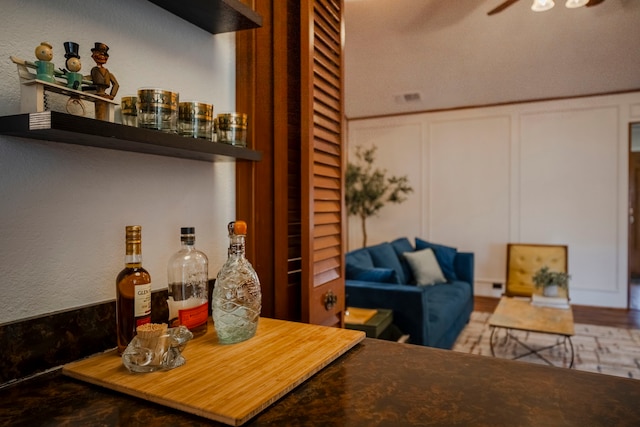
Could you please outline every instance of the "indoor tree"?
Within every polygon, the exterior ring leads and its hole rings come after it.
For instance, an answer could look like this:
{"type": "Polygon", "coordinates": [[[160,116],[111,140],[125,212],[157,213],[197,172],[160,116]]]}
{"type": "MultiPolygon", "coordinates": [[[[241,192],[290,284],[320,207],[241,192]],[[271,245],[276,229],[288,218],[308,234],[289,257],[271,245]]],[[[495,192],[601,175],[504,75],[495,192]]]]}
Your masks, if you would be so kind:
{"type": "Polygon", "coordinates": [[[403,203],[406,199],[406,194],[413,192],[406,175],[398,177],[394,176],[387,177],[387,171],[373,167],[377,148],[375,145],[367,149],[357,146],[355,154],[356,163],[348,162],[346,174],[346,204],[349,215],[354,215],[360,217],[363,239],[363,248],[367,243],[366,219],[376,214],[387,202],[396,203],[403,203]]]}

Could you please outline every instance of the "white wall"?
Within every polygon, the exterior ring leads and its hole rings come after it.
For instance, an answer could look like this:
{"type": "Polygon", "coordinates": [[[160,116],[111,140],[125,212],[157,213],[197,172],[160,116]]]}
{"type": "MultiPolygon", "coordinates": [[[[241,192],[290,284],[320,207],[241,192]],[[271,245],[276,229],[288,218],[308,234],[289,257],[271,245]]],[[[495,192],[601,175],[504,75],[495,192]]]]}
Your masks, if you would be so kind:
{"type": "MultiPolygon", "coordinates": [[[[476,294],[500,295],[490,288],[493,282],[505,283],[506,242],[569,244],[572,301],[576,304],[627,308],[627,227],[629,122],[640,121],[640,91],[628,94],[431,113],[425,113],[375,119],[353,120],[348,122],[348,142],[351,160],[356,146],[378,146],[377,165],[393,175],[407,174],[415,192],[406,203],[383,207],[378,217],[368,219],[369,245],[403,236],[412,239],[417,236],[475,253],[476,294]]],[[[361,247],[360,224],[356,218],[349,217],[349,249],[361,247]]]]}
{"type": "MultiPolygon", "coordinates": [[[[235,165],[233,161],[211,163],[0,136],[0,271],[2,295],[0,299],[0,323],[7,322],[115,298],[115,277],[122,268],[124,259],[124,226],[131,224],[143,225],[143,264],[151,273],[153,290],[167,287],[166,264],[171,254],[179,248],[179,226],[196,226],[196,245],[210,256],[210,277],[214,277],[227,255],[226,223],[235,215],[235,165]]],[[[94,66],[90,50],[97,41],[110,46],[107,68],[119,79],[120,87],[117,97],[135,93],[139,86],[156,86],[178,91],[182,100],[198,100],[214,103],[216,112],[233,111],[235,103],[235,37],[233,33],[214,36],[146,1],[111,0],[106,2],[95,0],[3,0],[0,18],[0,115],[18,114],[20,102],[19,82],[15,66],[8,58],[12,55],[34,61],[34,48],[42,41],[49,41],[54,47],[55,68],[64,67],[64,41],[79,42],[84,75],[94,66]]]]}

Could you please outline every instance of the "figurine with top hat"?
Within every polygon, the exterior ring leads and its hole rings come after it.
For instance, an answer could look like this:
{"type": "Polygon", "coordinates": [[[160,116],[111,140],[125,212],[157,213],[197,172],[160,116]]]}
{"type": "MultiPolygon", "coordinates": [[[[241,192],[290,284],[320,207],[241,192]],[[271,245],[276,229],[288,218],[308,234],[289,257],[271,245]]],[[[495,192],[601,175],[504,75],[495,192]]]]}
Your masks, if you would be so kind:
{"type": "Polygon", "coordinates": [[[91,78],[96,88],[96,94],[105,98],[112,99],[115,97],[119,88],[119,85],[114,75],[106,68],[103,66],[107,63],[109,56],[108,52],[109,48],[105,43],[96,42],[95,47],[91,49],[92,53],[92,59],[96,62],[96,66],[91,69],[91,78]],[[106,93],[106,90],[111,87],[110,93],[106,93]]]}
{"type": "Polygon", "coordinates": [[[65,64],[66,70],[63,70],[65,77],[67,80],[67,87],[77,90],[82,83],[83,77],[79,72],[81,68],[81,63],[79,53],[79,45],[74,42],[66,41],[68,42],[64,42],[65,54],[66,59],[65,64]]]}

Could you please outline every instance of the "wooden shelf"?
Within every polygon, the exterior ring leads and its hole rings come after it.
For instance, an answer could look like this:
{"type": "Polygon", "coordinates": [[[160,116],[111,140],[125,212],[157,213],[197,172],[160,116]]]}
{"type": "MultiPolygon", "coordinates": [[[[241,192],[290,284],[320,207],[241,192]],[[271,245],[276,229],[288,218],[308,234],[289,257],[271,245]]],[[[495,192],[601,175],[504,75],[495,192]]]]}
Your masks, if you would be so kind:
{"type": "Polygon", "coordinates": [[[213,34],[258,28],[262,26],[262,17],[246,5],[239,0],[185,0],[181,1],[171,0],[148,0],[151,2],[201,28],[213,34]]]}
{"type": "Polygon", "coordinates": [[[229,158],[258,161],[262,158],[261,152],[241,147],[199,139],[164,133],[159,131],[132,127],[58,112],[46,111],[46,112],[23,114],[0,117],[0,134],[32,139],[42,140],[134,152],[205,161],[214,161],[229,158]]]}

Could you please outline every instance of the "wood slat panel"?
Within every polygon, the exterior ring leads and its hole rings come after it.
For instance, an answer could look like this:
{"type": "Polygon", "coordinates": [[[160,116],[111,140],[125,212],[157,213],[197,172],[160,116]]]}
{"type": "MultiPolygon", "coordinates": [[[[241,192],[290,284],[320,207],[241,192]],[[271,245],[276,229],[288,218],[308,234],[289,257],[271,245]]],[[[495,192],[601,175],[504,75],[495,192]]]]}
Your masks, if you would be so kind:
{"type": "Polygon", "coordinates": [[[340,278],[340,269],[335,269],[327,271],[314,275],[314,279],[313,283],[314,287],[318,287],[329,283],[340,278]]]}
{"type": "Polygon", "coordinates": [[[323,212],[341,212],[341,205],[340,201],[315,201],[313,205],[314,207],[314,211],[318,213],[323,212]]]}
{"type": "Polygon", "coordinates": [[[314,274],[317,275],[327,272],[331,272],[339,269],[341,263],[341,259],[337,258],[333,258],[318,260],[314,260],[314,274]]]}
{"type": "Polygon", "coordinates": [[[335,115],[335,111],[324,104],[316,102],[315,104],[314,102],[314,108],[318,114],[326,120],[331,123],[335,123],[336,122],[335,115]]]}
{"type": "Polygon", "coordinates": [[[340,157],[335,156],[316,150],[314,160],[317,163],[319,163],[339,169],[341,166],[341,161],[340,157]]]}
{"type": "Polygon", "coordinates": [[[340,179],[327,177],[315,176],[313,182],[314,188],[320,188],[341,189],[341,183],[340,179]]]}
{"type": "MultiPolygon", "coordinates": [[[[291,301],[300,301],[300,295],[301,291],[300,287],[300,283],[302,279],[302,270],[290,270],[287,275],[287,289],[294,288],[296,289],[295,295],[298,297],[291,301]]],[[[300,307],[298,305],[294,307],[288,307],[291,311],[295,310],[295,307],[300,307]]],[[[289,292],[288,295],[292,295],[289,292]]]]}
{"type": "Polygon", "coordinates": [[[321,90],[315,90],[313,95],[314,99],[314,108],[316,104],[323,105],[335,112],[340,110],[340,100],[321,90]]]}
{"type": "Polygon", "coordinates": [[[338,181],[341,177],[341,173],[340,169],[333,167],[323,165],[319,164],[313,164],[313,170],[314,174],[323,177],[338,179],[338,181]]]}
{"type": "Polygon", "coordinates": [[[334,257],[337,258],[341,257],[342,252],[341,251],[340,246],[333,246],[325,249],[317,250],[316,251],[316,259],[320,260],[334,257]]]}
{"type": "Polygon", "coordinates": [[[325,224],[336,224],[334,223],[341,224],[341,218],[340,213],[334,212],[330,212],[328,213],[315,213],[313,218],[314,224],[318,225],[325,224]]]}
{"type": "Polygon", "coordinates": [[[288,269],[290,273],[293,272],[299,272],[301,269],[301,258],[293,258],[293,257],[288,259],[288,269]]]}
{"type": "Polygon", "coordinates": [[[337,190],[333,190],[320,188],[316,188],[314,195],[314,200],[326,200],[341,201],[341,192],[337,190]]]}
{"type": "Polygon", "coordinates": [[[316,72],[320,73],[322,80],[324,80],[328,83],[335,87],[340,87],[340,78],[339,69],[336,70],[335,63],[331,62],[331,58],[327,57],[320,51],[316,51],[314,55],[314,61],[316,65],[316,72]]]}
{"type": "Polygon", "coordinates": [[[313,239],[313,246],[314,250],[318,250],[325,249],[331,247],[339,246],[341,242],[340,239],[340,235],[333,235],[331,236],[321,237],[313,239]]]}
{"type": "Polygon", "coordinates": [[[315,115],[313,121],[314,125],[318,126],[323,127],[333,132],[338,133],[340,132],[341,125],[340,125],[339,121],[336,121],[335,118],[327,117],[329,116],[315,115]]]}
{"type": "Polygon", "coordinates": [[[316,225],[314,228],[314,238],[326,236],[331,235],[335,235],[339,236],[342,230],[341,228],[341,224],[335,223],[329,224],[316,225]]]}
{"type": "Polygon", "coordinates": [[[334,98],[340,99],[340,87],[338,86],[332,85],[326,80],[322,78],[318,78],[313,84],[313,91],[321,91],[334,98]]]}
{"type": "Polygon", "coordinates": [[[340,20],[339,7],[335,4],[331,4],[331,2],[316,2],[314,9],[315,14],[314,17],[314,21],[315,25],[326,28],[326,32],[332,34],[340,34],[340,20]]]}
{"type": "MultiPolygon", "coordinates": [[[[309,237],[312,248],[310,254],[313,260],[313,291],[309,294],[312,313],[310,317],[316,322],[341,325],[344,306],[344,281],[341,277],[343,255],[344,227],[342,223],[343,207],[342,171],[344,164],[342,141],[342,79],[341,64],[342,44],[341,1],[325,0],[302,0],[304,4],[312,5],[314,11],[310,15],[312,32],[309,40],[313,43],[303,63],[310,73],[310,79],[302,84],[309,89],[305,94],[307,107],[312,113],[312,120],[307,123],[305,134],[310,156],[306,164],[311,184],[309,204],[313,219],[309,237]],[[322,300],[330,290],[338,296],[339,304],[327,311],[322,300]]],[[[303,43],[307,42],[304,34],[303,43]]]]}
{"type": "Polygon", "coordinates": [[[316,137],[314,141],[314,150],[326,153],[337,156],[342,157],[341,153],[340,134],[331,133],[323,129],[318,129],[316,133],[316,137]]]}

